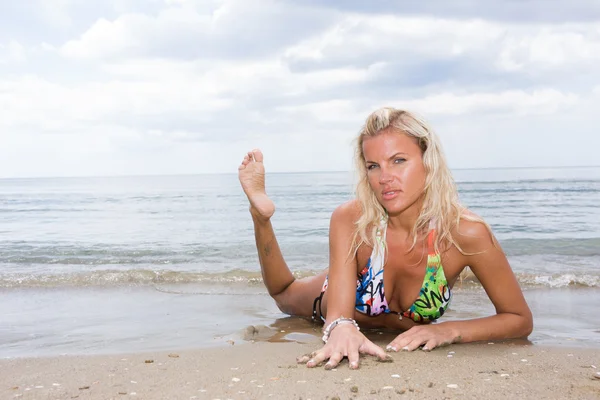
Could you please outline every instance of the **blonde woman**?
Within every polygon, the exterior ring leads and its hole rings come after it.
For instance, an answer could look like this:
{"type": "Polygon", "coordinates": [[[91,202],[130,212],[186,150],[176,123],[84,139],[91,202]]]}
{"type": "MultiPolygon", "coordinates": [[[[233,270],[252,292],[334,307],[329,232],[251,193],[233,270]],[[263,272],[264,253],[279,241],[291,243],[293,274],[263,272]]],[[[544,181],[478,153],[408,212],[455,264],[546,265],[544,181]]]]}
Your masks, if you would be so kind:
{"type": "Polygon", "coordinates": [[[335,368],[346,356],[352,369],[358,368],[360,353],[386,358],[386,352],[362,335],[360,327],[397,329],[402,332],[387,347],[388,351],[423,349],[427,351],[446,344],[525,337],[531,333],[533,325],[531,313],[505,255],[496,241],[488,224],[459,204],[457,191],[437,137],[422,119],[406,111],[384,107],[372,113],[359,134],[356,144],[356,166],[360,177],[356,190],[356,199],[341,205],[333,212],[330,224],[330,261],[328,269],[311,278],[295,279],[286,264],[279,248],[270,220],[276,208],[265,192],[263,156],[259,149],[248,152],[239,168],[239,179],[249,201],[263,278],[268,291],[282,311],[291,315],[310,316],[324,321],[323,339],[325,346],[300,360],[312,368],[326,361],[325,368],[335,368]],[[466,267],[470,268],[482,285],[496,309],[496,315],[465,321],[438,322],[450,304],[453,285],[466,267]]]}

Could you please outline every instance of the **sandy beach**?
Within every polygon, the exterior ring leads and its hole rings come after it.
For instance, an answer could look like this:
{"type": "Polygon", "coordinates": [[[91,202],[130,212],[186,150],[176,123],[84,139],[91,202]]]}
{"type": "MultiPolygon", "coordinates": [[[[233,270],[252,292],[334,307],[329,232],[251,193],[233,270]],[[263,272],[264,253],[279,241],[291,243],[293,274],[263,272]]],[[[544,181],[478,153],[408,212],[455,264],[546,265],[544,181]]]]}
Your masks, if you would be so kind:
{"type": "MultiPolygon", "coordinates": [[[[233,342],[225,347],[168,352],[109,355],[9,359],[0,361],[0,399],[119,399],[128,398],[151,399],[355,399],[402,398],[443,399],[480,398],[493,399],[600,399],[600,349],[551,347],[519,343],[485,343],[454,345],[427,353],[423,351],[392,353],[393,362],[383,363],[364,356],[359,371],[349,370],[346,361],[330,372],[320,368],[309,369],[296,363],[295,357],[315,350],[319,343],[315,340],[308,343],[288,342],[233,342]]],[[[385,345],[384,340],[377,340],[378,344],[385,345]]]]}

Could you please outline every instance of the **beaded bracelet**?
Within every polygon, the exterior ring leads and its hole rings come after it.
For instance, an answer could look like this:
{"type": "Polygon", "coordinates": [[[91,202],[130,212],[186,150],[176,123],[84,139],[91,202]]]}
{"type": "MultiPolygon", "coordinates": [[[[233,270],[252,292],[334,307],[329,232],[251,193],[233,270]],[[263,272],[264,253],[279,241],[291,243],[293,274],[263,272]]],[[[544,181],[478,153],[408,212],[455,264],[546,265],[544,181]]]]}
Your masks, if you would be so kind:
{"type": "Polygon", "coordinates": [[[333,329],[337,326],[341,324],[353,324],[356,328],[356,329],[360,331],[360,329],[357,323],[354,319],[350,318],[345,318],[342,316],[335,320],[330,323],[324,330],[322,338],[323,342],[326,344],[333,329]]]}

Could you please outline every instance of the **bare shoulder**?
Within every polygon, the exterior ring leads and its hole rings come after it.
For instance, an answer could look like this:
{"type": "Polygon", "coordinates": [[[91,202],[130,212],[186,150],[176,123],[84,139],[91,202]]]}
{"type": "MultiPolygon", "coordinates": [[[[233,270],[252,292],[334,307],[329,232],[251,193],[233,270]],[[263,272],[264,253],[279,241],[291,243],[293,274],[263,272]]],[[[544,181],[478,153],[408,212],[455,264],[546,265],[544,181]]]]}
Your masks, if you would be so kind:
{"type": "Polygon", "coordinates": [[[332,224],[337,224],[347,226],[353,226],[360,217],[361,213],[361,206],[357,200],[351,200],[342,204],[336,208],[332,214],[331,220],[332,224]]]}
{"type": "Polygon", "coordinates": [[[452,230],[452,236],[465,253],[477,253],[489,249],[495,245],[495,240],[491,231],[482,218],[469,210],[465,210],[459,221],[459,224],[452,230]]]}

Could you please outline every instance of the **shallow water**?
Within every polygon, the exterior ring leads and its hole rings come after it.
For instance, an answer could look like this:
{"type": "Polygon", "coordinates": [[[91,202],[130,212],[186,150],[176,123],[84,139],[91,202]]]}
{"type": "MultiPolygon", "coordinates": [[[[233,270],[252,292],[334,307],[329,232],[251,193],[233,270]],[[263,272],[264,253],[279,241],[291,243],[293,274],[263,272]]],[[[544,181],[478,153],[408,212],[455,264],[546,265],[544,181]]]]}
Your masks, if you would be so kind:
{"type": "MultiPolygon", "coordinates": [[[[295,322],[277,309],[270,297],[259,287],[206,286],[197,284],[169,288],[180,290],[181,294],[159,291],[151,287],[43,289],[13,289],[2,292],[0,310],[3,319],[0,328],[0,357],[44,356],[66,354],[97,354],[170,350],[228,345],[232,341],[244,341],[245,327],[265,325],[273,329],[274,340],[288,340],[307,341],[307,334],[318,344],[320,326],[299,318],[295,322]]],[[[535,329],[529,339],[535,344],[600,347],[600,328],[595,308],[588,305],[600,302],[600,291],[588,288],[565,288],[561,289],[529,289],[524,292],[534,315],[535,329]]],[[[482,289],[455,289],[452,307],[442,319],[443,321],[482,317],[493,314],[493,307],[482,289]]]]}
{"type": "MultiPolygon", "coordinates": [[[[34,355],[136,351],[219,345],[239,335],[247,325],[274,324],[283,318],[263,288],[246,201],[234,175],[0,180],[0,357],[34,355]]],[[[467,170],[455,171],[462,201],[490,223],[509,259],[536,317],[532,340],[537,343],[599,346],[600,318],[595,314],[600,294],[600,190],[600,168],[558,169],[467,170]]],[[[327,234],[330,214],[336,206],[352,197],[351,173],[313,173],[309,174],[274,174],[267,177],[268,190],[279,208],[273,220],[284,256],[297,276],[306,276],[321,270],[328,264],[327,234]]],[[[451,312],[443,318],[458,319],[488,315],[494,311],[481,288],[456,290],[451,312]]]]}

